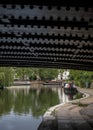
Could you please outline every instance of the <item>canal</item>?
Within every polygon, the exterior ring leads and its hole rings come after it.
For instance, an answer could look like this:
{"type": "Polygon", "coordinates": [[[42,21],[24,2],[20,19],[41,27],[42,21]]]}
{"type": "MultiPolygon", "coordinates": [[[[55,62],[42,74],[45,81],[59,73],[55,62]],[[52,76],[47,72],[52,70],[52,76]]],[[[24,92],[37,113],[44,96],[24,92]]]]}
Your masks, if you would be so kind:
{"type": "Polygon", "coordinates": [[[69,102],[67,101],[72,100],[76,98],[76,95],[69,94],[67,95],[64,94],[63,88],[59,87],[51,87],[31,88],[27,88],[27,87],[19,89],[19,88],[20,87],[16,88],[0,90],[0,130],[38,130],[38,128],[41,122],[42,122],[42,118],[45,112],[51,107],[56,105],[60,103],[69,102]]]}

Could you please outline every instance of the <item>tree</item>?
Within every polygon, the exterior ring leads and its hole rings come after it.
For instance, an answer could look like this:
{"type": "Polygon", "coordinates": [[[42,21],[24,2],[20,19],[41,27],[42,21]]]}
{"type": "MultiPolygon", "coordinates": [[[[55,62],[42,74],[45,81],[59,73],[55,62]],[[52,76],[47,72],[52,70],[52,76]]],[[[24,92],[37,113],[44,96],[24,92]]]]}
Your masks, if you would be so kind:
{"type": "Polygon", "coordinates": [[[15,68],[15,73],[17,74],[17,78],[18,76],[19,78],[24,80],[26,78],[24,77],[29,77],[30,80],[50,80],[56,78],[58,74],[58,69],[54,69],[44,68],[15,68]]]}
{"type": "Polygon", "coordinates": [[[0,67],[0,84],[5,87],[8,86],[10,86],[12,84],[14,76],[13,69],[14,68],[8,67],[0,67]]]}
{"type": "Polygon", "coordinates": [[[69,79],[71,80],[75,80],[75,83],[79,86],[84,87],[86,83],[86,82],[91,83],[93,79],[93,72],[81,70],[70,70],[70,74],[69,77],[70,75],[69,79]]]}
{"type": "Polygon", "coordinates": [[[43,68],[39,69],[40,78],[43,80],[51,80],[57,77],[58,75],[58,69],[54,69],[48,68],[44,69],[46,68],[43,68]]]}

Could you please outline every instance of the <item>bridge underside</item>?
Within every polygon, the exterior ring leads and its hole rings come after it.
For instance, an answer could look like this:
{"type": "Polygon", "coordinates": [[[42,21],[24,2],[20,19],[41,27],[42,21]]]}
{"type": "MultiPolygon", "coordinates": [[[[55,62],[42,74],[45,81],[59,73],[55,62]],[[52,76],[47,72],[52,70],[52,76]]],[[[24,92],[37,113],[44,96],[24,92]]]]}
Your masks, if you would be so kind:
{"type": "Polygon", "coordinates": [[[76,69],[93,70],[93,5],[91,1],[90,3],[90,0],[83,1],[83,0],[49,0],[22,0],[18,1],[8,0],[0,0],[0,66],[15,66],[42,67],[65,68],[76,69]]]}

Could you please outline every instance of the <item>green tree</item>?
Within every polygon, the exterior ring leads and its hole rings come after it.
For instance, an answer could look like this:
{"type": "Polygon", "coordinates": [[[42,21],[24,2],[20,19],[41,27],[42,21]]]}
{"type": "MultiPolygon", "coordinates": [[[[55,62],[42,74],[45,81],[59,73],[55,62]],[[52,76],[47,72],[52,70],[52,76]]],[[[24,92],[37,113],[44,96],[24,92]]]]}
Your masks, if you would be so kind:
{"type": "Polygon", "coordinates": [[[69,80],[70,78],[70,80],[74,80],[76,84],[77,85],[83,87],[85,87],[86,82],[91,83],[93,79],[93,72],[81,70],[70,70],[69,80]]]}
{"type": "Polygon", "coordinates": [[[53,69],[49,68],[45,69],[46,68],[41,68],[40,71],[40,76],[42,80],[51,80],[57,77],[58,75],[58,69],[53,69]]]}
{"type": "Polygon", "coordinates": [[[12,84],[14,76],[13,69],[14,68],[8,67],[0,67],[0,84],[5,87],[8,86],[10,86],[12,84]]]}
{"type": "Polygon", "coordinates": [[[19,78],[23,80],[24,80],[27,72],[27,69],[22,67],[18,68],[15,68],[16,78],[18,77],[19,78]]]}
{"type": "Polygon", "coordinates": [[[19,78],[24,80],[26,78],[24,77],[29,77],[30,80],[37,80],[35,79],[40,80],[50,80],[56,78],[58,74],[58,69],[54,69],[44,68],[23,68],[19,67],[21,68],[15,68],[15,73],[17,74],[17,78],[18,76],[19,78]]]}

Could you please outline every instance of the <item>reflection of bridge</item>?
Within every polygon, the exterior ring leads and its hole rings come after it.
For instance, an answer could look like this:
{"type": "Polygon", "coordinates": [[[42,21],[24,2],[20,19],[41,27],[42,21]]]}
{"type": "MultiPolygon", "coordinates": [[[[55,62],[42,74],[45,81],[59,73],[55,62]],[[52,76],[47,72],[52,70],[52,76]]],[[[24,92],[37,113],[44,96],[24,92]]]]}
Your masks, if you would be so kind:
{"type": "Polygon", "coordinates": [[[83,1],[79,0],[47,0],[22,0],[18,1],[16,0],[15,2],[11,0],[0,0],[0,65],[3,66],[23,66],[46,67],[69,68],[78,69],[82,69],[93,70],[93,6],[91,1],[90,3],[90,0],[83,1]]]}

